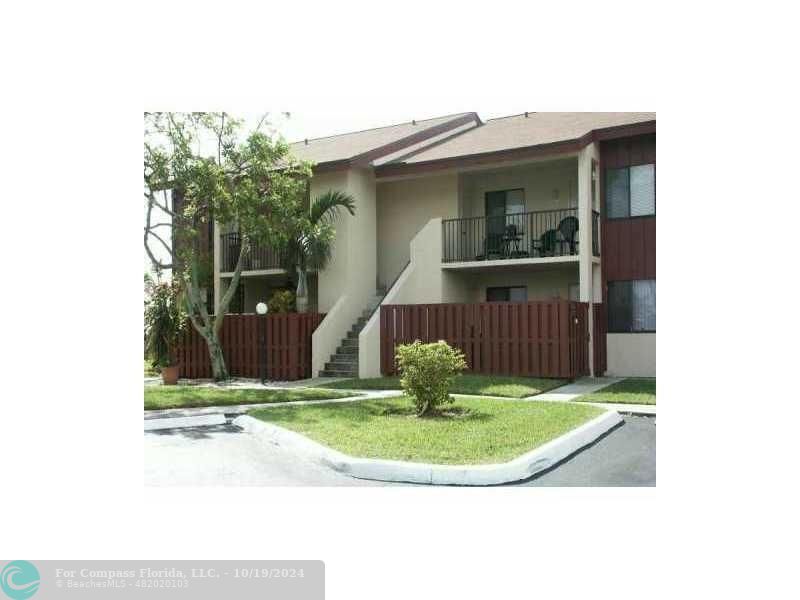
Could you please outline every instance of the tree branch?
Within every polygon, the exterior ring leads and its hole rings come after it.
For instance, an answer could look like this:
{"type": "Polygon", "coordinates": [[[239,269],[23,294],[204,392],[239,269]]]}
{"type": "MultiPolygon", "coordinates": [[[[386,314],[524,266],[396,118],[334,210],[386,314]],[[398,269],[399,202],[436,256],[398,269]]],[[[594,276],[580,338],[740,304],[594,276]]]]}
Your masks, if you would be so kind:
{"type": "Polygon", "coordinates": [[[178,215],[167,207],[168,206],[159,204],[154,195],[152,191],[148,190],[145,194],[148,200],[150,207],[155,206],[169,215],[173,217],[178,217],[178,215]]]}
{"type": "Polygon", "coordinates": [[[173,252],[172,248],[157,234],[151,230],[147,227],[145,227],[146,234],[154,237],[162,244],[167,251],[172,256],[173,252]]]}
{"type": "Polygon", "coordinates": [[[144,230],[144,243],[145,249],[153,265],[163,270],[166,269],[172,269],[174,262],[174,254],[172,249],[156,234],[150,230],[153,204],[152,203],[148,205],[147,218],[147,224],[144,230]],[[155,236],[165,247],[168,251],[172,262],[165,264],[157,260],[149,246],[149,235],[155,236]]]}
{"type": "Polygon", "coordinates": [[[242,235],[242,243],[234,272],[228,287],[220,302],[214,324],[215,331],[219,332],[221,328],[224,314],[225,314],[232,299],[239,282],[244,263],[244,257],[249,251],[249,238],[242,235]]]}

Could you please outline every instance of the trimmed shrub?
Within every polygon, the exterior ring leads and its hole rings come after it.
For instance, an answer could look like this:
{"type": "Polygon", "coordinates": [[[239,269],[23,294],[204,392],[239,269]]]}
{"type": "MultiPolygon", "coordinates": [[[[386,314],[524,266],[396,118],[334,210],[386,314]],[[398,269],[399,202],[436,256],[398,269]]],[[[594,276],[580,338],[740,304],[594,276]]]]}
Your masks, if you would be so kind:
{"type": "Polygon", "coordinates": [[[423,343],[418,340],[411,344],[397,346],[396,358],[401,374],[401,385],[404,391],[414,402],[417,416],[423,416],[454,400],[447,394],[453,378],[467,367],[462,351],[451,347],[444,341],[433,343],[423,343]]]}

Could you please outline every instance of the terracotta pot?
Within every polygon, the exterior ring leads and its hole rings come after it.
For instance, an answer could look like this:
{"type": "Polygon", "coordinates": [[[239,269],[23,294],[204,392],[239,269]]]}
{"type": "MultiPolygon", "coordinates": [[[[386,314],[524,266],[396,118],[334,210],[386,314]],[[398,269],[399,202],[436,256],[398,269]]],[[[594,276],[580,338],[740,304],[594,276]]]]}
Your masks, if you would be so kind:
{"type": "Polygon", "coordinates": [[[180,368],[177,364],[173,366],[165,367],[161,368],[162,381],[164,385],[176,385],[178,380],[180,368]]]}

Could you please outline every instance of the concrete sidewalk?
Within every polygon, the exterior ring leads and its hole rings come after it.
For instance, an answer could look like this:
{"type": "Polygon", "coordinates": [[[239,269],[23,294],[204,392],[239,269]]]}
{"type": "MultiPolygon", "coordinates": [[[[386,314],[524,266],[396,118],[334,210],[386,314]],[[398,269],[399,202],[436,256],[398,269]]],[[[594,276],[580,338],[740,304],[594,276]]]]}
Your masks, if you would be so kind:
{"type": "MultiPolygon", "coordinates": [[[[528,397],[524,400],[548,401],[553,402],[571,402],[580,396],[596,392],[625,379],[624,377],[584,377],[572,383],[565,385],[546,393],[528,397]]],[[[621,413],[625,413],[637,415],[656,415],[656,405],[611,403],[585,403],[621,413]]]]}
{"type": "MultiPolygon", "coordinates": [[[[301,387],[314,387],[320,384],[334,383],[348,378],[323,377],[318,377],[292,381],[276,381],[268,380],[262,383],[260,379],[234,377],[222,383],[218,383],[211,379],[179,379],[178,386],[185,386],[222,389],[289,389],[301,387]]],[[[144,377],[144,386],[162,386],[161,376],[156,377],[144,377]]]]}
{"type": "Polygon", "coordinates": [[[545,393],[527,397],[526,400],[565,402],[571,401],[580,396],[587,394],[593,393],[622,380],[626,378],[602,377],[583,377],[575,382],[565,385],[545,393]]]}
{"type": "Polygon", "coordinates": [[[369,391],[365,390],[357,392],[362,395],[342,398],[265,403],[191,408],[179,408],[155,410],[144,410],[144,420],[160,418],[189,417],[214,414],[237,415],[244,414],[250,410],[286,406],[295,406],[351,402],[363,400],[397,397],[403,394],[401,390],[369,391]]]}

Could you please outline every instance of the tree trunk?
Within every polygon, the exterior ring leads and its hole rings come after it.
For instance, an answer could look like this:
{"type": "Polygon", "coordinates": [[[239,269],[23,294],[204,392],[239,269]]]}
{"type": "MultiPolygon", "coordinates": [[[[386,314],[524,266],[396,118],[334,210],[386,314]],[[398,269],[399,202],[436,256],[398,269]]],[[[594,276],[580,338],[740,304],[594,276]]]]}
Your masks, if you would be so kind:
{"type": "Polygon", "coordinates": [[[308,300],[307,277],[307,273],[299,267],[297,268],[298,282],[296,293],[296,308],[298,313],[306,313],[308,310],[308,300]]]}
{"type": "Polygon", "coordinates": [[[225,362],[221,345],[217,336],[212,327],[206,339],[209,351],[213,377],[215,381],[220,381],[227,380],[229,376],[225,362]]]}
{"type": "Polygon", "coordinates": [[[212,316],[208,314],[205,297],[201,295],[198,281],[196,264],[192,265],[191,276],[186,289],[186,299],[188,316],[192,324],[205,340],[208,347],[214,381],[222,381],[230,378],[226,365],[219,337],[225,315],[239,281],[244,262],[244,257],[249,251],[249,241],[245,238],[241,247],[235,270],[229,286],[220,303],[218,314],[212,316]]]}
{"type": "Polygon", "coordinates": [[[418,418],[424,416],[429,412],[430,408],[430,403],[429,401],[425,401],[421,408],[419,410],[416,415],[418,418]]]}

